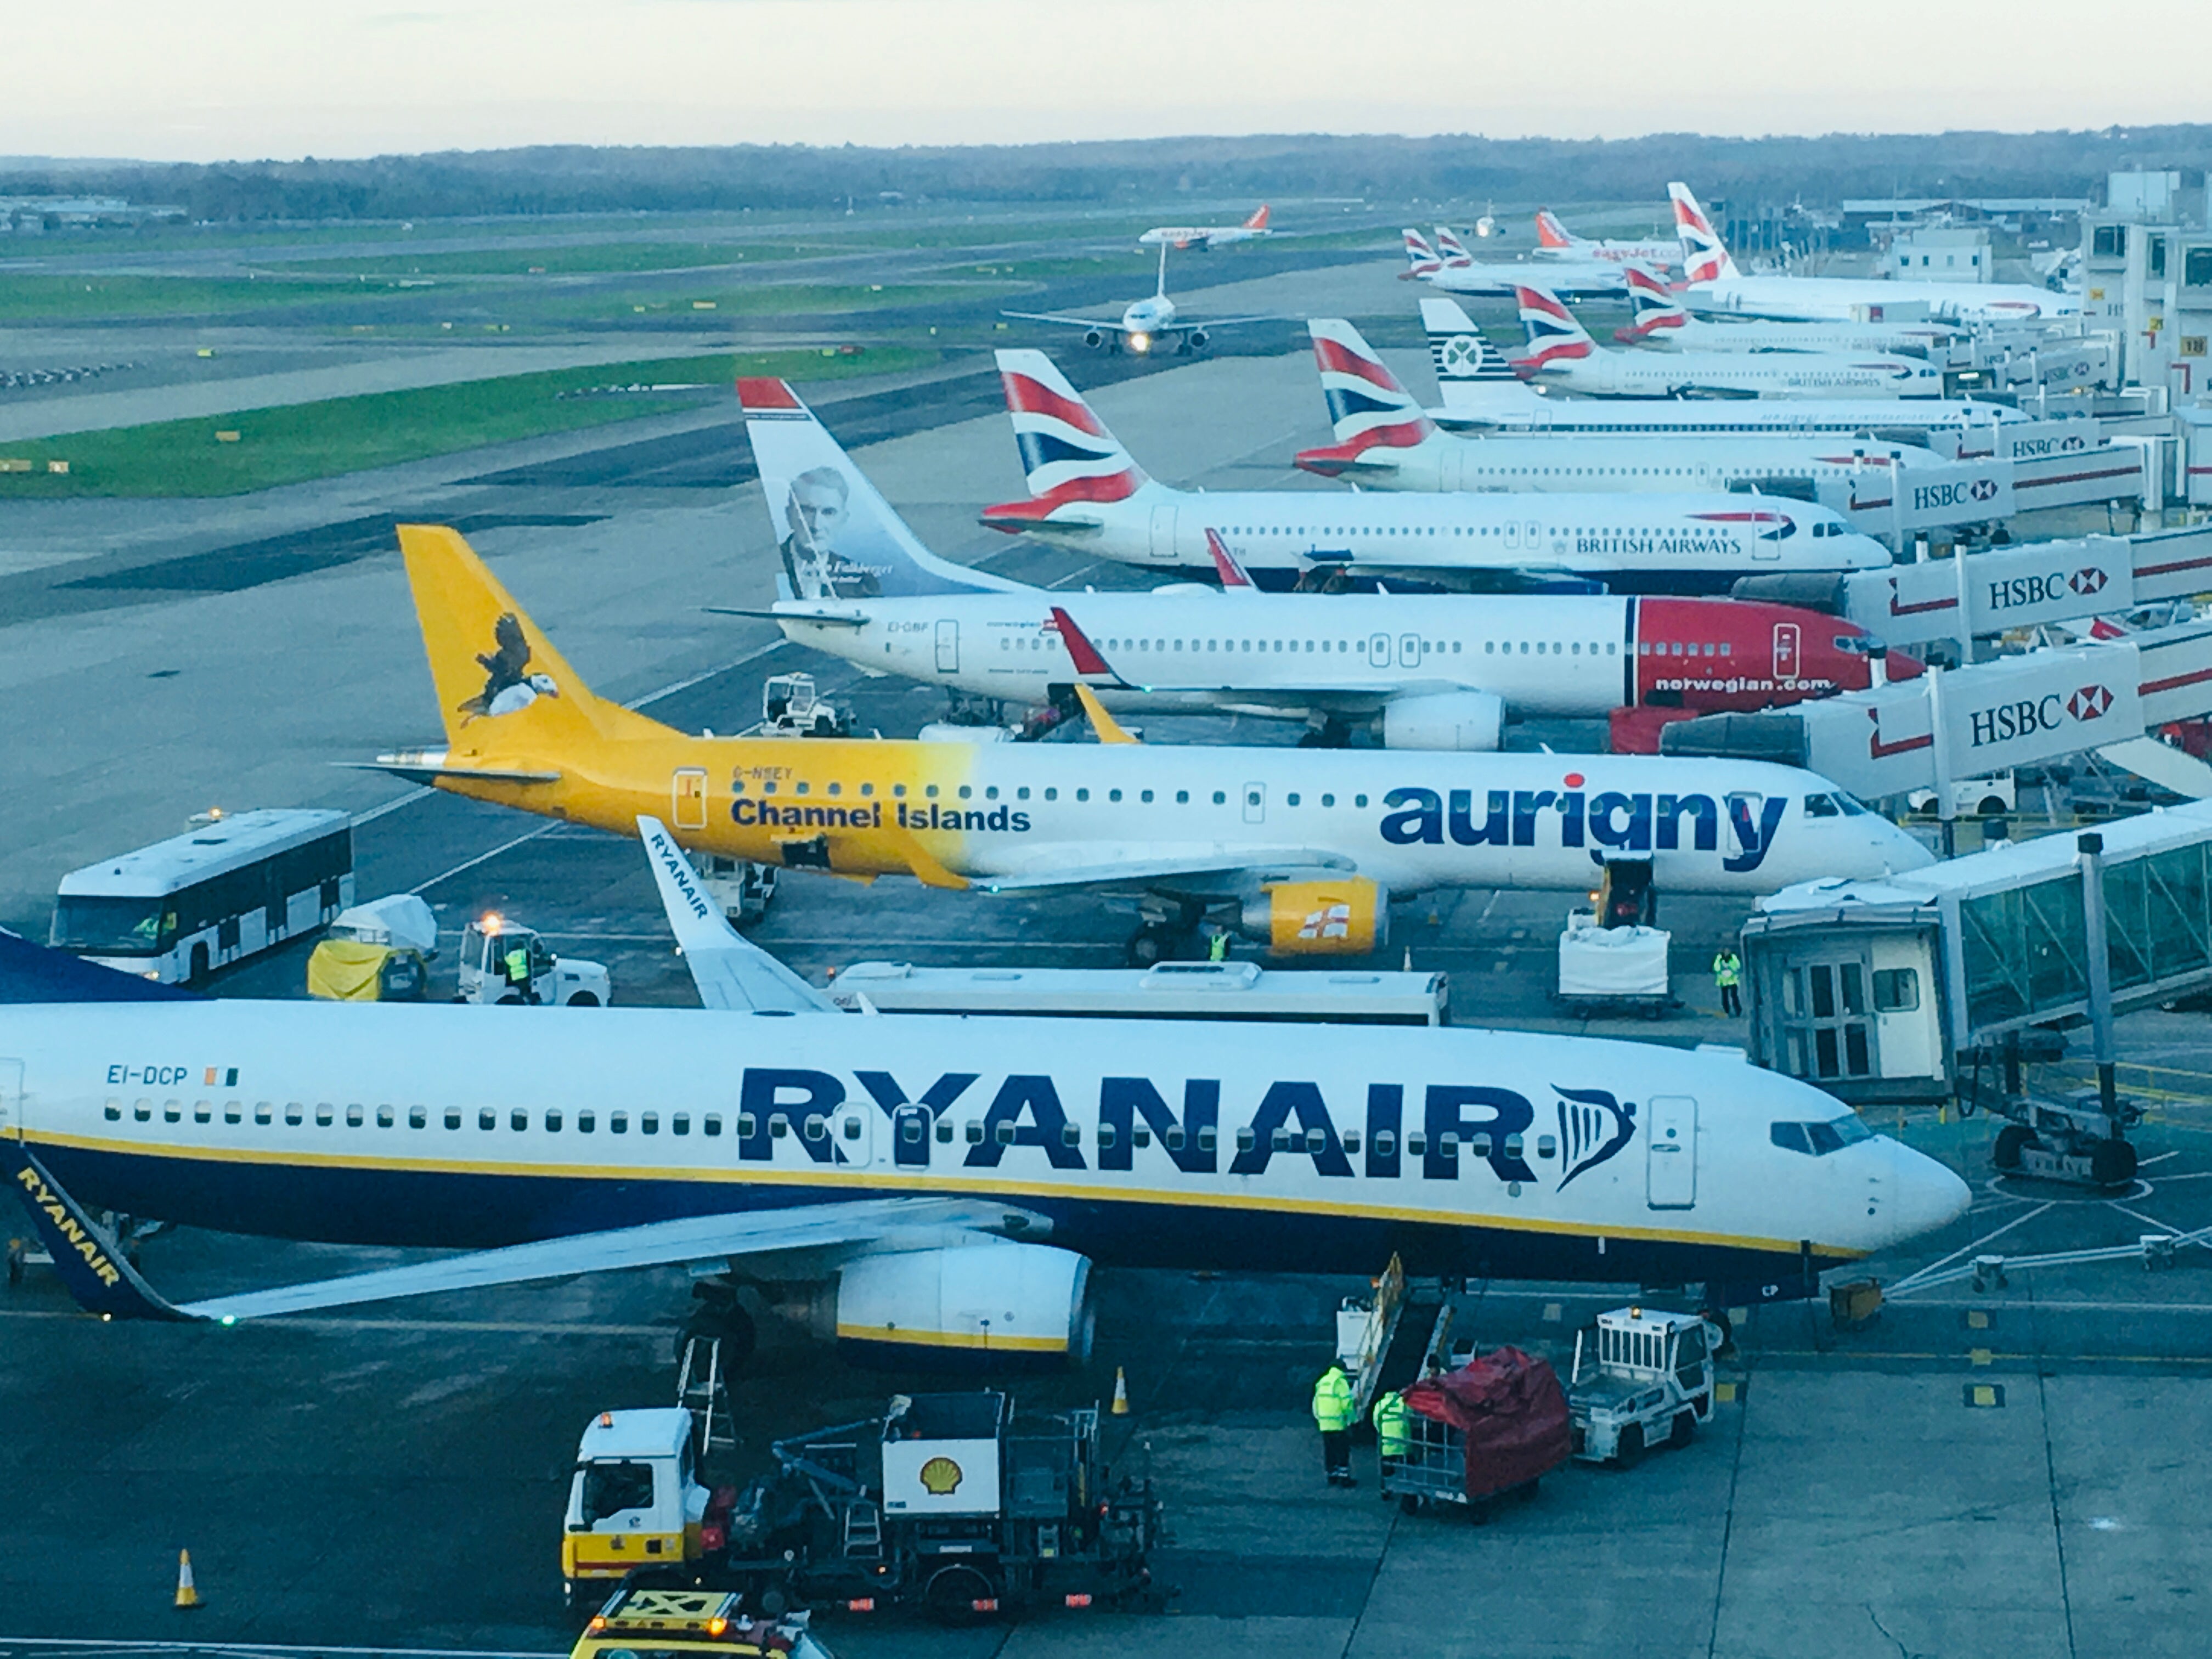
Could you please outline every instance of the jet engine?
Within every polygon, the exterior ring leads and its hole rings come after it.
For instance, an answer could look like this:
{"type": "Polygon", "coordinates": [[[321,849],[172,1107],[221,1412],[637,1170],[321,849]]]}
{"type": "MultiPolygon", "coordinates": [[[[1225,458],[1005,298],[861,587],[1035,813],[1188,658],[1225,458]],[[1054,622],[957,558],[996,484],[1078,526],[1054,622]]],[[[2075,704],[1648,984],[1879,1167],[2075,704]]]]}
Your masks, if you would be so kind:
{"type": "Polygon", "coordinates": [[[1378,734],[1386,748],[1491,752],[1499,748],[1505,712],[1502,698],[1490,692],[1459,691],[1416,694],[1397,697],[1386,703],[1377,719],[1378,734]]]}
{"type": "Polygon", "coordinates": [[[1095,349],[1102,346],[1105,342],[1105,335],[1103,331],[1094,328],[1086,331],[1083,336],[1083,343],[1086,347],[1095,349]]]}
{"type": "Polygon", "coordinates": [[[1238,932],[1266,945],[1273,954],[1283,956],[1312,955],[1352,956],[1366,955],[1387,944],[1389,927],[1388,900],[1375,880],[1363,876],[1347,875],[1277,882],[1267,886],[1242,906],[1238,932]]]}
{"type": "Polygon", "coordinates": [[[1073,1252],[1038,1243],[980,1241],[973,1244],[864,1256],[842,1267],[835,1292],[835,1333],[841,1352],[859,1361],[990,1370],[1055,1370],[1081,1367],[1090,1356],[1095,1315],[1089,1298],[1090,1261],[1073,1252]]]}
{"type": "Polygon", "coordinates": [[[1210,336],[1204,329],[1193,329],[1185,337],[1185,343],[1189,351],[1202,351],[1209,344],[1210,336]]]}

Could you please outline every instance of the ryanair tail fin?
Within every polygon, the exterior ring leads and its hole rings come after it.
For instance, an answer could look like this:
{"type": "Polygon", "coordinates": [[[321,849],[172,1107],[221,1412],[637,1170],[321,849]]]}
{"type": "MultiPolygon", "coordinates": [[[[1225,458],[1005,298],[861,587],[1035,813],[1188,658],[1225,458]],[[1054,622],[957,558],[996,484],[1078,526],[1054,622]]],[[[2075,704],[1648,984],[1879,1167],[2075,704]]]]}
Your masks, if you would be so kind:
{"type": "Polygon", "coordinates": [[[65,1289],[83,1310],[103,1319],[128,1318],[178,1322],[193,1318],[165,1300],[141,1278],[115,1240],[53,1179],[22,1139],[0,1136],[0,1178],[16,1192],[65,1289]]]}
{"type": "Polygon", "coordinates": [[[1080,518],[1083,503],[1113,503],[1133,496],[1151,481],[1045,353],[1032,349],[1003,349],[995,353],[1008,410],[1030,493],[1030,500],[988,507],[981,516],[985,525],[1014,533],[1041,520],[1080,518]]]}
{"type": "Polygon", "coordinates": [[[951,563],[929,551],[786,381],[740,377],[737,388],[792,599],[807,601],[1025,590],[1021,585],[951,563]]]}
{"type": "Polygon", "coordinates": [[[1678,236],[1685,252],[1685,282],[1692,285],[1737,277],[1741,275],[1709,218],[1686,183],[1670,182],[1668,190],[1674,213],[1678,236]]]}
{"type": "Polygon", "coordinates": [[[594,696],[456,530],[444,526],[402,525],[398,533],[452,757],[548,754],[562,746],[614,737],[665,733],[668,728],[594,696]]]}

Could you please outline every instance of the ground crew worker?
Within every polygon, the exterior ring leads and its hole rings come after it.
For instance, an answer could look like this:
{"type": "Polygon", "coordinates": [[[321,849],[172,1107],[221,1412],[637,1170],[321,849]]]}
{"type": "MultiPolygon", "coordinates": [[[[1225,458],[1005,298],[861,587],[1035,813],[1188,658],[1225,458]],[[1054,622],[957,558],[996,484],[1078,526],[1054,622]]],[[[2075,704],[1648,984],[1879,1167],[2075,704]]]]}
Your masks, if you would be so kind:
{"type": "Polygon", "coordinates": [[[529,952],[526,943],[519,941],[505,953],[503,959],[504,969],[510,985],[527,994],[532,984],[529,952]]]}
{"type": "Polygon", "coordinates": [[[1218,929],[1212,934],[1209,945],[1208,962],[1219,963],[1226,960],[1229,941],[1229,937],[1225,929],[1218,929]]]}
{"type": "Polygon", "coordinates": [[[1333,1363],[1315,1383],[1311,1409],[1321,1437],[1328,1482],[1333,1486],[1353,1486],[1350,1460],[1350,1432],[1355,1417],[1352,1386],[1340,1364],[1333,1363]]]}
{"type": "Polygon", "coordinates": [[[1741,964],[1740,957],[1730,945],[1723,942],[1713,959],[1712,970],[1725,1018],[1740,1018],[1742,1013],[1740,989],[1741,964]]]}
{"type": "Polygon", "coordinates": [[[1376,1401],[1370,1419],[1376,1431],[1382,1472],[1385,1477],[1407,1455],[1410,1449],[1410,1413],[1400,1390],[1383,1393],[1376,1401]]]}

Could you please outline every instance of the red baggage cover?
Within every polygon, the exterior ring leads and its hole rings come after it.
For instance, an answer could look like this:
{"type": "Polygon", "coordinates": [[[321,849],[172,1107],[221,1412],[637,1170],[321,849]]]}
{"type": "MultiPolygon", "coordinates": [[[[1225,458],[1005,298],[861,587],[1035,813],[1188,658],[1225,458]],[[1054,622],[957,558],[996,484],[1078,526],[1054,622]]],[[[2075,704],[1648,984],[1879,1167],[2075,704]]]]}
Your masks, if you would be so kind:
{"type": "Polygon", "coordinates": [[[1479,1499],[1528,1483],[1565,1462],[1571,1454],[1568,1406],[1556,1373],[1547,1362],[1509,1346],[1474,1358],[1462,1369],[1419,1381],[1403,1391],[1409,1409],[1462,1431],[1465,1443],[1464,1488],[1470,1499],[1479,1499]]]}

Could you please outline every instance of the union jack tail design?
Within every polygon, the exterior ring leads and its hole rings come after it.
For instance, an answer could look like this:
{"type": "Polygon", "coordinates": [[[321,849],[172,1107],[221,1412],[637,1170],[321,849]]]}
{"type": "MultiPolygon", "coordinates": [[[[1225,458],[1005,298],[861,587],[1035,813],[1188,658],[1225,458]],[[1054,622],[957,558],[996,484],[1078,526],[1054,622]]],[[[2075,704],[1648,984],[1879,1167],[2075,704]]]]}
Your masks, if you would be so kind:
{"type": "Polygon", "coordinates": [[[1425,239],[1417,229],[1407,228],[1402,230],[1405,249],[1411,269],[1400,274],[1401,279],[1423,279],[1434,276],[1442,267],[1442,261],[1425,239]]]}
{"type": "Polygon", "coordinates": [[[1632,311],[1632,324],[1615,331],[1615,339],[1626,343],[1650,337],[1660,331],[1683,328],[1689,319],[1688,313],[1660,276],[1644,266],[1630,264],[1623,269],[1632,311]]]}
{"type": "Polygon", "coordinates": [[[1440,225],[1435,228],[1437,248],[1445,270],[1470,268],[1474,263],[1473,256],[1458,236],[1449,228],[1440,225]]]}
{"type": "Polygon", "coordinates": [[[1556,363],[1589,358],[1595,350],[1595,341],[1558,298],[1547,289],[1516,285],[1515,294],[1529,349],[1522,356],[1512,360],[1512,367],[1525,378],[1556,363]]]}
{"type": "Polygon", "coordinates": [[[1686,282],[1692,285],[1737,277],[1741,274],[1715,228],[1686,185],[1675,181],[1668,186],[1674,211],[1678,236],[1684,250],[1686,282]]]}
{"type": "Polygon", "coordinates": [[[1568,232],[1554,215],[1547,208],[1536,212],[1535,221],[1539,246],[1547,249],[1566,250],[1574,246],[1578,240],[1568,232]]]}
{"type": "Polygon", "coordinates": [[[1518,379],[1504,353],[1482,335],[1455,301],[1447,299],[1424,299],[1421,303],[1423,321],[1435,371],[1440,382],[1465,383],[1517,384],[1518,379]]]}
{"type": "Polygon", "coordinates": [[[1043,352],[1032,349],[1007,349],[996,352],[1006,399],[1032,499],[986,508],[984,522],[1013,532],[1027,522],[1049,518],[1055,510],[1074,502],[1108,503],[1127,500],[1150,482],[1146,475],[1043,352]]]}
{"type": "Polygon", "coordinates": [[[1360,464],[1360,458],[1370,450],[1413,448],[1437,431],[1414,398],[1401,386],[1350,322],[1334,319],[1316,319],[1308,321],[1318,369],[1337,442],[1333,447],[1300,453],[1297,465],[1328,477],[1360,464]]]}

